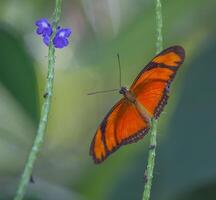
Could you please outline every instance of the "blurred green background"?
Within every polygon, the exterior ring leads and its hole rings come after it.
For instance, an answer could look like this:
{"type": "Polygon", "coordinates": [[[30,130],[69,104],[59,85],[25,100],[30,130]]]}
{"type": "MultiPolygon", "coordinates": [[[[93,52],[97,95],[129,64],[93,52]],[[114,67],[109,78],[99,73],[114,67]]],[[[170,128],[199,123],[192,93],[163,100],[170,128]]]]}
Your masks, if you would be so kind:
{"type": "MultiPolygon", "coordinates": [[[[70,39],[70,46],[62,50],[57,50],[56,72],[53,101],[45,143],[35,166],[33,173],[35,183],[29,185],[25,199],[38,200],[74,200],[141,200],[144,182],[144,171],[147,159],[148,136],[142,141],[122,148],[100,165],[94,165],[89,153],[89,146],[97,127],[107,112],[120,97],[119,93],[113,93],[90,96],[85,95],[92,91],[111,89],[118,87],[118,67],[116,54],[120,53],[122,68],[123,85],[129,86],[142,68],[155,54],[156,39],[155,22],[155,0],[63,0],[63,4],[61,26],[72,27],[74,33],[70,39]]],[[[216,124],[215,120],[216,106],[216,68],[215,64],[216,48],[216,11],[216,0],[167,1],[162,0],[163,8],[163,25],[164,48],[176,44],[182,45],[186,51],[186,59],[172,86],[169,102],[159,120],[157,157],[152,196],[152,200],[216,200],[216,124]]],[[[54,1],[12,0],[0,0],[0,7],[0,147],[0,200],[12,199],[35,135],[41,106],[47,69],[47,47],[43,45],[41,38],[36,35],[34,22],[38,19],[44,17],[50,17],[54,8],[54,1]]]]}

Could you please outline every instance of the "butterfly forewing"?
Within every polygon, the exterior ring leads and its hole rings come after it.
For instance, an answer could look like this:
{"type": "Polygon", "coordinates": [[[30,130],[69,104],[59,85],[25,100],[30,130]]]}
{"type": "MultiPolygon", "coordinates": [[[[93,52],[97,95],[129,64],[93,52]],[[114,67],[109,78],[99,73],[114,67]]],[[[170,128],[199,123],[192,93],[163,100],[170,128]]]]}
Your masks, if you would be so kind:
{"type": "Polygon", "coordinates": [[[130,89],[135,95],[138,101],[147,109],[151,116],[157,119],[162,111],[167,102],[170,85],[180,65],[183,63],[185,55],[183,47],[178,46],[173,46],[163,51],[155,57],[152,60],[140,73],[135,80],[132,85],[130,89]]]}

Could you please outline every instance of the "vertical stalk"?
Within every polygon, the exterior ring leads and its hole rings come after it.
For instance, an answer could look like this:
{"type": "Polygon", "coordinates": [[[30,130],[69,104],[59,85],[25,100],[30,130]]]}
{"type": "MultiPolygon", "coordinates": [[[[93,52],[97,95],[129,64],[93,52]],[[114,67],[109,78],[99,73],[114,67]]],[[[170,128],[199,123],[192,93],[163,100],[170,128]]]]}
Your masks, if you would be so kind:
{"type": "Polygon", "coordinates": [[[163,48],[163,42],[162,29],[163,25],[162,14],[162,7],[161,0],[156,0],[156,34],[157,38],[156,45],[156,54],[161,52],[163,48]]]}
{"type": "Polygon", "coordinates": [[[141,199],[145,200],[149,200],[150,198],[152,183],[153,178],[153,174],[155,162],[156,150],[157,140],[157,121],[153,119],[151,124],[152,124],[150,136],[150,141],[149,150],[148,159],[147,168],[145,172],[145,178],[146,182],[144,187],[143,198],[141,199]]]}
{"type": "MultiPolygon", "coordinates": [[[[155,163],[156,152],[157,138],[157,121],[153,119],[151,124],[152,124],[150,135],[150,141],[148,159],[147,168],[145,172],[146,180],[146,182],[144,188],[143,196],[142,200],[149,200],[150,198],[152,184],[154,167],[155,163]]],[[[163,24],[162,21],[162,8],[161,1],[159,0],[155,0],[156,2],[156,38],[157,36],[156,43],[156,53],[158,53],[162,51],[163,47],[162,26],[163,24]]]]}
{"type": "MultiPolygon", "coordinates": [[[[31,151],[27,160],[25,166],[16,194],[14,198],[14,200],[22,200],[26,192],[27,188],[33,168],[39,152],[44,141],[44,137],[46,130],[48,122],[48,116],[50,111],[51,103],[53,92],[54,70],[55,64],[55,49],[52,42],[50,42],[48,53],[48,68],[46,85],[45,92],[46,95],[44,95],[45,99],[43,104],[42,106],[40,119],[38,127],[37,132],[31,151]]],[[[62,0],[55,0],[55,8],[53,16],[53,25],[52,23],[53,30],[53,34],[51,40],[52,41],[54,36],[56,32],[57,27],[60,20],[61,12],[61,8],[62,0]]]]}

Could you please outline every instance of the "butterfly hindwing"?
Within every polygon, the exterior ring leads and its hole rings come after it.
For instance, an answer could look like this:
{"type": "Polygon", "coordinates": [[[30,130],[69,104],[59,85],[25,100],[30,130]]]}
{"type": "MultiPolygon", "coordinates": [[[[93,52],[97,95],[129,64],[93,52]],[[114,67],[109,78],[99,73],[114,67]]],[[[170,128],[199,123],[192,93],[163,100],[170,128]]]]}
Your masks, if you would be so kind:
{"type": "Polygon", "coordinates": [[[95,163],[99,163],[103,161],[109,155],[115,151],[121,146],[126,144],[135,142],[141,138],[146,134],[149,129],[148,125],[142,118],[134,106],[134,105],[129,102],[124,98],[123,98],[114,106],[104,119],[97,130],[91,145],[90,152],[94,159],[95,163]]]}

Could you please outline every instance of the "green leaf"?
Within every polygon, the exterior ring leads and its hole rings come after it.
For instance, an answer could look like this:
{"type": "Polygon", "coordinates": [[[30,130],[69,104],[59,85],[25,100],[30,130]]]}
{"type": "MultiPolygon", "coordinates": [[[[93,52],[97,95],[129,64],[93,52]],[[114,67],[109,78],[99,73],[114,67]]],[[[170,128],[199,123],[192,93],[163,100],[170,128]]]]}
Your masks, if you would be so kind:
{"type": "MultiPolygon", "coordinates": [[[[32,60],[28,54],[23,42],[20,36],[13,30],[0,28],[0,42],[1,46],[0,51],[1,58],[0,63],[0,81],[4,86],[14,97],[21,105],[30,117],[36,122],[38,118],[37,105],[38,100],[37,97],[37,85],[35,72],[32,60]]],[[[3,27],[3,25],[0,26],[3,27]]]]}

